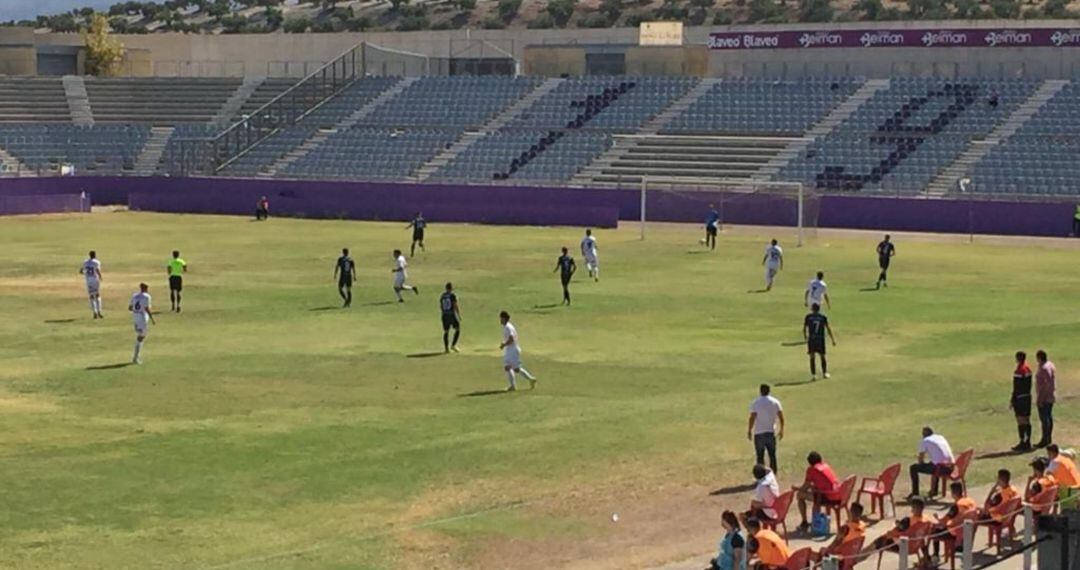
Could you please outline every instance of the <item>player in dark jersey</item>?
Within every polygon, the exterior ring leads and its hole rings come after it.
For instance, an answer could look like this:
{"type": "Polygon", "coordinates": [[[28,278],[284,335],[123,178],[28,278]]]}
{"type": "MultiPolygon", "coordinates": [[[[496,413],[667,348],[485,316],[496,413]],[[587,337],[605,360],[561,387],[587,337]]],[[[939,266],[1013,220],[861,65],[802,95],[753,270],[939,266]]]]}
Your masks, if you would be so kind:
{"type": "Polygon", "coordinates": [[[1032,449],[1031,439],[1032,429],[1030,419],[1032,403],[1032,372],[1026,361],[1026,352],[1018,351],[1015,356],[1017,366],[1013,374],[1013,383],[1010,401],[1010,409],[1015,413],[1019,442],[1012,450],[1016,451],[1028,451],[1032,449]]]}
{"type": "Polygon", "coordinates": [[[808,345],[808,353],[810,361],[811,381],[816,381],[816,369],[815,354],[820,356],[823,378],[830,378],[827,370],[826,351],[826,344],[825,340],[826,332],[834,347],[836,345],[836,341],[826,316],[820,312],[820,305],[815,303],[811,307],[811,312],[804,319],[803,333],[808,345]]]}
{"type": "Polygon", "coordinates": [[[349,250],[343,247],[341,257],[338,258],[335,264],[334,275],[338,280],[338,287],[340,295],[344,301],[343,308],[347,308],[351,306],[352,297],[351,288],[356,279],[355,263],[349,255],[349,250]]]}
{"type": "Polygon", "coordinates": [[[712,250],[715,250],[716,242],[720,221],[720,215],[712,203],[709,206],[710,211],[706,219],[705,226],[705,238],[703,243],[712,250]]]}
{"type": "Polygon", "coordinates": [[[440,298],[440,304],[443,332],[444,351],[448,353],[452,350],[458,352],[457,345],[460,335],[460,324],[461,318],[457,298],[453,290],[452,283],[448,282],[445,287],[445,291],[440,298]],[[454,334],[452,344],[449,340],[449,329],[454,328],[454,334]]]}
{"type": "Polygon", "coordinates": [[[563,305],[571,305],[571,300],[570,293],[568,287],[572,277],[576,270],[576,265],[574,259],[568,255],[568,248],[563,246],[561,255],[557,260],[557,264],[553,272],[560,272],[563,292],[563,305]]]}
{"type": "Polygon", "coordinates": [[[895,248],[890,239],[890,235],[886,234],[883,241],[878,244],[877,251],[879,261],[880,273],[875,289],[880,289],[883,285],[887,287],[887,272],[891,261],[891,257],[895,255],[895,248]]]}
{"type": "Polygon", "coordinates": [[[411,220],[406,229],[413,228],[412,242],[410,250],[410,258],[414,256],[417,243],[419,245],[422,251],[425,251],[424,244],[424,236],[426,225],[426,221],[423,217],[422,212],[417,212],[415,217],[411,220]]]}

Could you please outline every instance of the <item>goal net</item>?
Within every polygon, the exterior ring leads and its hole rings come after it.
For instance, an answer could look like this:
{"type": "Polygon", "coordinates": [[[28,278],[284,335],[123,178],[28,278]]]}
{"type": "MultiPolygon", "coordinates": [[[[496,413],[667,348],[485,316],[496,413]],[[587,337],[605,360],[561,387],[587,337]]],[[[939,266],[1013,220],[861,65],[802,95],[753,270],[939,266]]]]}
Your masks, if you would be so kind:
{"type": "Polygon", "coordinates": [[[793,228],[798,246],[802,246],[806,239],[816,234],[820,200],[816,194],[807,190],[803,184],[796,182],[733,180],[705,178],[646,176],[642,178],[640,190],[640,225],[641,239],[645,239],[648,221],[687,221],[687,215],[699,214],[702,225],[712,208],[719,213],[721,230],[724,223],[746,225],[784,226],[793,228]]]}

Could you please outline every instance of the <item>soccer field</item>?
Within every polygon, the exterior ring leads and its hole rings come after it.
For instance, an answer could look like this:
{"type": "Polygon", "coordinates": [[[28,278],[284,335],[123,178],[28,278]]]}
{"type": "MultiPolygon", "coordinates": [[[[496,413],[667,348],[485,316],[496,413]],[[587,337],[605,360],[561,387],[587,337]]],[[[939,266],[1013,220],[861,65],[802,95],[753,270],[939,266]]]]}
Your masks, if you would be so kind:
{"type": "MultiPolygon", "coordinates": [[[[1074,371],[1080,362],[1079,251],[1059,242],[1007,242],[899,236],[888,289],[875,292],[877,235],[825,232],[796,249],[791,230],[776,230],[787,259],[774,292],[762,294],[762,253],[771,229],[735,229],[721,235],[716,253],[702,251],[698,227],[657,225],[639,242],[636,226],[598,232],[602,281],[588,281],[577,248],[582,229],[439,225],[428,227],[428,250],[411,261],[410,279],[421,291],[399,306],[391,293],[391,249],[409,249],[405,224],[275,219],[258,224],[239,218],[100,212],[90,215],[0,219],[0,238],[6,245],[0,269],[0,490],[0,568],[639,568],[708,549],[718,536],[720,508],[746,504],[748,493],[708,494],[711,490],[748,483],[753,456],[745,436],[747,407],[761,382],[773,383],[788,417],[788,435],[781,444],[781,485],[796,483],[809,450],[818,449],[840,474],[874,474],[890,462],[911,462],[923,424],[931,424],[959,450],[974,446],[980,455],[1004,451],[1016,442],[1015,424],[1007,407],[1014,350],[1045,348],[1060,370],[1057,438],[1065,447],[1075,440],[1074,371]],[[825,270],[834,309],[827,311],[839,344],[829,352],[831,379],[810,384],[801,333],[803,289],[817,269],[825,270]],[[528,368],[541,379],[536,390],[504,394],[498,310],[512,313],[528,368]],[[140,281],[149,282],[158,315],[138,366],[128,366],[134,337],[126,303],[140,281]],[[463,315],[462,353],[442,356],[438,295],[447,280],[455,283],[463,315]],[[103,262],[104,321],[92,321],[78,267],[92,248],[103,262]],[[352,309],[342,310],[331,271],[341,248],[350,247],[360,272],[352,309]],[[169,314],[165,267],[171,249],[180,249],[189,264],[182,315],[169,314]],[[572,308],[562,308],[555,259],[566,244],[579,262],[572,308]]],[[[1002,465],[1026,475],[1024,456],[977,460],[970,481],[983,484],[1002,465]]]]}

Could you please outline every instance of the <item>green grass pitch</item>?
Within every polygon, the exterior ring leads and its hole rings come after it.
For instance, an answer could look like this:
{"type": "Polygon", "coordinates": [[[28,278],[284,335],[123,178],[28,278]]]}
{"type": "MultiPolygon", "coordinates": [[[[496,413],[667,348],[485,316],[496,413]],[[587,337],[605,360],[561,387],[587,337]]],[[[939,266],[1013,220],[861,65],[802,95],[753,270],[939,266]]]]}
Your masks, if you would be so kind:
{"type": "MultiPolygon", "coordinates": [[[[1080,270],[1075,249],[1039,242],[990,242],[898,237],[889,290],[874,292],[877,235],[820,233],[804,248],[795,248],[790,230],[776,230],[788,256],[775,291],[763,295],[761,259],[769,229],[725,231],[716,253],[703,253],[696,226],[656,226],[642,243],[634,227],[598,232],[603,279],[593,284],[579,271],[572,309],[561,308],[555,260],[563,244],[576,254],[582,229],[431,225],[427,252],[411,261],[410,279],[422,293],[393,303],[390,251],[409,246],[404,224],[274,219],[262,224],[236,218],[98,212],[92,215],[1,220],[0,307],[0,568],[307,568],[626,567],[658,561],[687,545],[708,550],[720,507],[745,504],[746,494],[707,497],[706,490],[748,482],[753,450],[745,437],[747,406],[761,382],[776,384],[790,423],[781,448],[781,483],[793,484],[807,451],[817,449],[843,474],[873,474],[890,462],[912,460],[922,424],[931,423],[960,449],[999,452],[1015,443],[1015,426],[1007,407],[1013,351],[1046,348],[1060,369],[1059,441],[1076,435],[1072,380],[1080,344],[1080,270]],[[817,269],[825,270],[834,307],[828,313],[840,345],[829,350],[832,379],[811,385],[801,340],[802,290],[817,269]],[[534,392],[464,397],[505,387],[498,350],[500,309],[510,310],[521,335],[525,363],[542,381],[534,392]],[[111,367],[129,361],[134,338],[126,304],[140,280],[149,282],[159,316],[144,349],[144,366],[111,367]],[[455,282],[463,313],[462,354],[442,356],[437,296],[447,280],[455,282]],[[105,321],[92,321],[78,268],[90,248],[103,260],[105,321]],[[351,310],[340,310],[332,273],[335,257],[350,246],[360,274],[351,310]],[[189,262],[183,315],[170,315],[164,264],[175,247],[189,262]]],[[[1023,457],[977,461],[973,479],[985,481],[1002,464],[1026,475],[1023,457]]]]}

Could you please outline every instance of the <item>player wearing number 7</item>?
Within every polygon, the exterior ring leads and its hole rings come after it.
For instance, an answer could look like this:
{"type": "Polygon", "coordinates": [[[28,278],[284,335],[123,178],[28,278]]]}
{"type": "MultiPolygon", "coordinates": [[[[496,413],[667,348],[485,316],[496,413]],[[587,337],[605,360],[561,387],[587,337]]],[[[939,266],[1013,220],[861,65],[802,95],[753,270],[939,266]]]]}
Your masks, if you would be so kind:
{"type": "Polygon", "coordinates": [[[810,361],[811,381],[816,381],[816,371],[815,354],[820,355],[823,379],[830,378],[827,369],[825,336],[827,332],[833,346],[837,345],[826,315],[820,313],[820,304],[814,303],[811,307],[811,312],[804,318],[803,334],[808,346],[808,353],[810,361]]]}
{"type": "Polygon", "coordinates": [[[148,291],[149,286],[145,283],[140,283],[139,288],[141,290],[133,295],[129,304],[128,310],[132,312],[134,327],[137,339],[136,340],[132,362],[135,364],[141,364],[140,355],[143,343],[148,333],[149,324],[157,325],[152,313],[151,301],[151,297],[148,291]]]}

